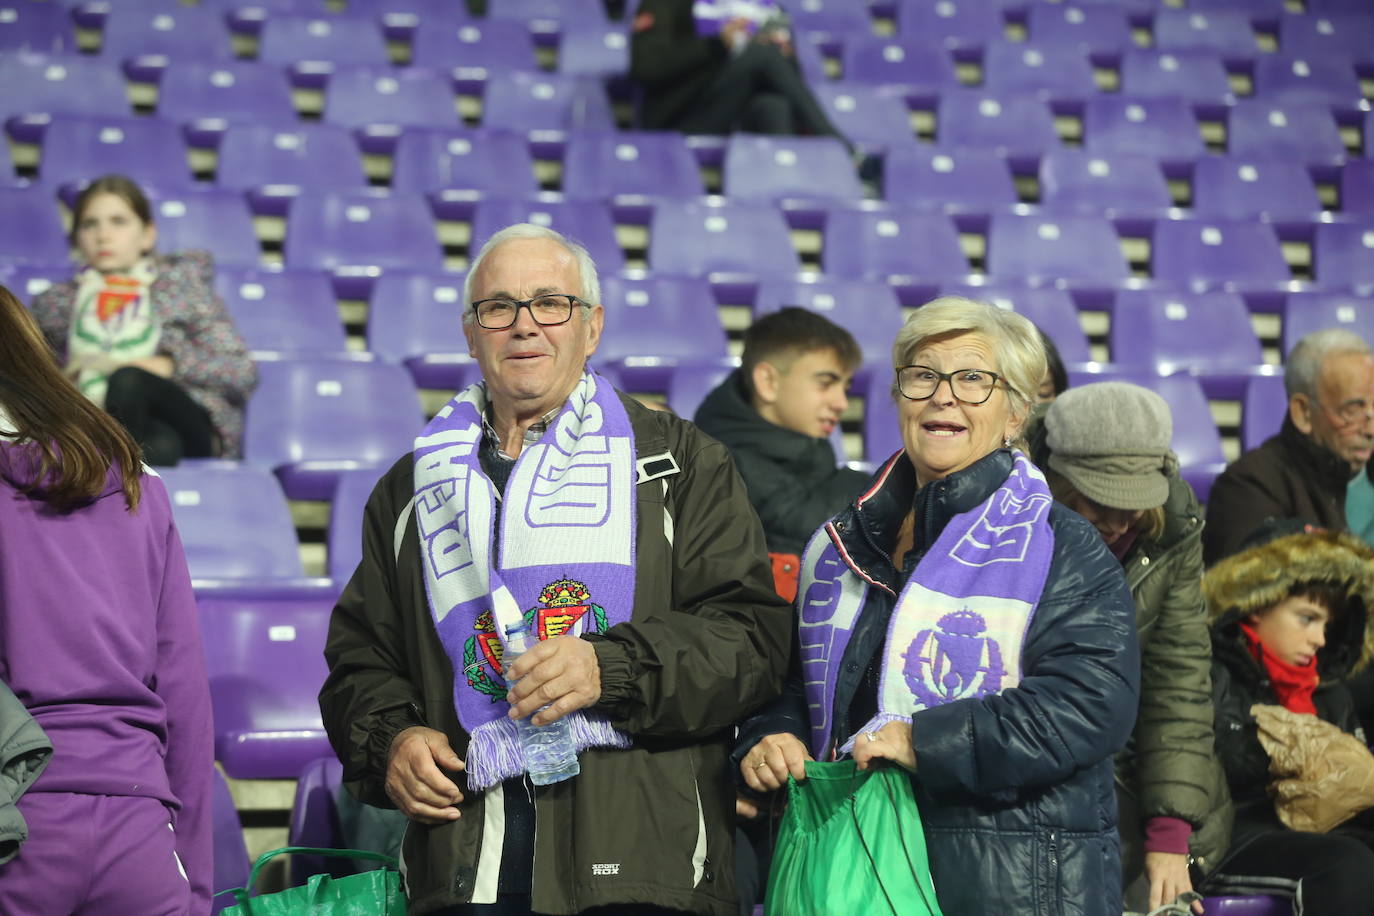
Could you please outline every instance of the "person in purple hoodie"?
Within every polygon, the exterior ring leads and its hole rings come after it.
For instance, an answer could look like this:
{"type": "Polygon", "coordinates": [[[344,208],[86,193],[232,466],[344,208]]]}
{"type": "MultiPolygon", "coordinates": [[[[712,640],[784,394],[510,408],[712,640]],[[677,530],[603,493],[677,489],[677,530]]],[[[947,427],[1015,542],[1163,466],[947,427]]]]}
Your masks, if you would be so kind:
{"type": "Polygon", "coordinates": [[[0,913],[177,916],[209,912],[212,876],[211,811],[213,749],[209,690],[190,580],[165,487],[140,464],[139,449],[120,425],[81,394],[63,375],[34,321],[10,292],[0,286],[0,675],[55,746],[50,765],[18,803],[31,835],[17,857],[0,867],[0,913]]]}

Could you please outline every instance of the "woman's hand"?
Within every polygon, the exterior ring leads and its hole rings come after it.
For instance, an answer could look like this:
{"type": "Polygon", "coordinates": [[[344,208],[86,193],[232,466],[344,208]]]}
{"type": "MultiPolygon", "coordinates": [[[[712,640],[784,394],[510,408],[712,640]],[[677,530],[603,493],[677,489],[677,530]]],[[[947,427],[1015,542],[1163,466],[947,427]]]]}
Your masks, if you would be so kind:
{"type": "MultiPolygon", "coordinates": [[[[1147,909],[1151,911],[1176,899],[1178,895],[1192,891],[1191,876],[1188,869],[1188,855],[1160,852],[1146,852],[1144,863],[1145,874],[1149,884],[1149,901],[1147,909]]],[[[1195,914],[1203,914],[1202,902],[1193,902],[1192,909],[1195,914]]]]}
{"type": "Polygon", "coordinates": [[[771,792],[783,787],[789,774],[799,782],[805,779],[805,762],[813,759],[807,748],[796,736],[789,733],[778,733],[763,737],[741,760],[741,773],[746,784],[755,792],[771,792]]]}
{"type": "Polygon", "coordinates": [[[861,733],[855,740],[853,757],[860,770],[867,770],[874,759],[887,759],[914,773],[916,769],[915,751],[912,742],[912,725],[904,721],[895,721],[888,723],[875,732],[861,733]]]}

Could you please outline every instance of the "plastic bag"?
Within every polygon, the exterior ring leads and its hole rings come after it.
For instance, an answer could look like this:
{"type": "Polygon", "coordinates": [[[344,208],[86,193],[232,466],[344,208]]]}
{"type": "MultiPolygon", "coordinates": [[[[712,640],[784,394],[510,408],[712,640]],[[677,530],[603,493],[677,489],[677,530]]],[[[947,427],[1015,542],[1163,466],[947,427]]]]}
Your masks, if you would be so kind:
{"type": "Polygon", "coordinates": [[[781,823],[766,895],[766,916],[852,916],[859,913],[910,916],[941,916],[930,874],[923,830],[908,773],[896,766],[879,766],[860,772],[851,759],[832,763],[807,761],[805,781],[788,780],[788,808],[781,823]]]}
{"type": "Polygon", "coordinates": [[[363,872],[341,878],[334,878],[327,874],[317,874],[310,877],[307,884],[268,894],[252,895],[250,889],[256,885],[259,873],[273,857],[283,854],[300,853],[381,861],[393,866],[397,864],[394,858],[367,851],[308,847],[284,847],[264,853],[254,865],[247,887],[231,890],[237,903],[223,911],[223,916],[357,916],[406,916],[406,902],[399,873],[390,868],[363,872]]]}
{"type": "Polygon", "coordinates": [[[1270,758],[1270,772],[1276,779],[1272,786],[1278,818],[1291,829],[1310,832],[1327,832],[1365,809],[1374,807],[1374,755],[1356,737],[1313,715],[1295,713],[1278,706],[1257,704],[1250,709],[1259,727],[1259,740],[1270,758]]]}

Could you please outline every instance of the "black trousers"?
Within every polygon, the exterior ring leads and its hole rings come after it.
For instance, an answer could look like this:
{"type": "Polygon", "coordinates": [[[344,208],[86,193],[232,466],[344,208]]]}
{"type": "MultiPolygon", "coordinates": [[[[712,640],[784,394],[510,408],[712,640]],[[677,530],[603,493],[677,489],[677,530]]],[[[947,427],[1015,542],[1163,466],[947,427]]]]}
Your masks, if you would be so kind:
{"type": "Polygon", "coordinates": [[[1216,893],[1233,883],[1244,884],[1243,876],[1277,877],[1300,882],[1294,908],[1295,916],[1335,916],[1369,916],[1374,913],[1374,811],[1367,811],[1326,834],[1279,830],[1255,836],[1228,854],[1209,881],[1209,890],[1216,893]]]}
{"type": "Polygon", "coordinates": [[[730,59],[715,79],[703,89],[671,127],[684,133],[727,134],[738,130],[771,135],[793,135],[801,133],[837,137],[850,145],[838,132],[804,81],[797,67],[774,46],[760,42],[750,42],[744,50],[730,59]]]}
{"type": "Polygon", "coordinates": [[[213,456],[216,433],[209,414],[177,383],[137,367],[126,366],[115,371],[109,378],[105,409],[119,421],[142,448],[144,460],[153,466],[173,466],[183,458],[208,457],[213,456]]]}
{"type": "MultiPolygon", "coordinates": [[[[501,895],[495,904],[468,904],[439,911],[439,916],[534,916],[529,896],[513,896],[501,895]]],[[[582,911],[583,916],[682,916],[683,911],[638,904],[629,904],[593,908],[582,911]]]]}

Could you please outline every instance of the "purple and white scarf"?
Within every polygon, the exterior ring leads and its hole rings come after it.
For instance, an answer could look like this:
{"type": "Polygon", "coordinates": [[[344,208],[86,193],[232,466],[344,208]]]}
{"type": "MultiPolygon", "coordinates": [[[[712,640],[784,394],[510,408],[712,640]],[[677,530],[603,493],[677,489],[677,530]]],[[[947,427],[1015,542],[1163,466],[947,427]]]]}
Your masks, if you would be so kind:
{"type": "MultiPolygon", "coordinates": [[[[486,387],[478,383],[461,392],[435,416],[414,443],[415,510],[427,594],[436,629],[455,672],[454,703],[460,722],[471,737],[465,767],[470,788],[480,790],[527,771],[513,721],[509,719],[502,659],[506,629],[521,622],[533,624],[538,639],[603,632],[631,616],[635,583],[635,449],[629,417],[612,387],[597,375],[587,372],[539,441],[521,451],[502,495],[482,471],[478,456],[487,401],[486,387]],[[499,533],[493,528],[496,498],[504,500],[499,533]]],[[[629,747],[630,741],[601,717],[581,710],[568,716],[578,751],[594,746],[629,747]]]]}
{"type": "MultiPolygon", "coordinates": [[[[1053,553],[1053,534],[1047,518],[1052,498],[1042,473],[1018,450],[1011,473],[999,488],[977,507],[953,517],[920,562],[897,599],[883,647],[877,714],[839,747],[838,754],[851,752],[856,734],[874,730],[891,721],[910,721],[915,712],[957,700],[992,696],[1021,682],[1021,649],[1045,582],[1053,553]]],[[[799,641],[811,726],[811,750],[816,759],[834,758],[831,751],[835,690],[843,656],[870,587],[887,588],[855,570],[832,523],[827,523],[810,541],[803,556],[799,592],[799,641]]],[[[888,462],[876,484],[859,500],[860,505],[883,487],[895,463],[903,458],[901,452],[888,462]]]]}

